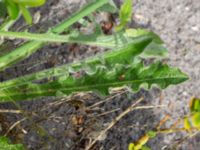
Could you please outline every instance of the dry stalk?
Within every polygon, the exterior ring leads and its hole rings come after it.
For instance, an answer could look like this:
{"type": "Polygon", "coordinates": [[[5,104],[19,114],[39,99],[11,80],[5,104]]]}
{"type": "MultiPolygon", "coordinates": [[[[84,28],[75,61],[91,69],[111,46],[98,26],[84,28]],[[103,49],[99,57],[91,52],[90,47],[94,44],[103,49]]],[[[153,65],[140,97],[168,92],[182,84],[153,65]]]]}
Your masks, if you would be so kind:
{"type": "Polygon", "coordinates": [[[28,118],[24,118],[14,123],[7,131],[4,135],[5,136],[7,136],[9,132],[19,124],[27,119],[28,118]]]}
{"type": "Polygon", "coordinates": [[[90,109],[95,107],[99,105],[109,101],[112,100],[114,100],[112,99],[123,94],[127,92],[128,92],[128,90],[124,90],[126,91],[123,91],[110,97],[109,97],[102,101],[96,103],[88,107],[90,109]]]}
{"type": "Polygon", "coordinates": [[[114,125],[126,115],[130,112],[133,111],[135,106],[140,103],[143,99],[143,97],[139,99],[124,111],[120,114],[109,124],[107,128],[102,131],[101,132],[96,138],[96,139],[91,142],[85,149],[85,150],[89,150],[93,147],[95,143],[101,139],[101,137],[105,135],[107,131],[111,129],[114,125]]]}
{"type": "Polygon", "coordinates": [[[0,109],[0,113],[10,113],[19,114],[24,112],[21,110],[16,110],[4,109],[0,109]]]}

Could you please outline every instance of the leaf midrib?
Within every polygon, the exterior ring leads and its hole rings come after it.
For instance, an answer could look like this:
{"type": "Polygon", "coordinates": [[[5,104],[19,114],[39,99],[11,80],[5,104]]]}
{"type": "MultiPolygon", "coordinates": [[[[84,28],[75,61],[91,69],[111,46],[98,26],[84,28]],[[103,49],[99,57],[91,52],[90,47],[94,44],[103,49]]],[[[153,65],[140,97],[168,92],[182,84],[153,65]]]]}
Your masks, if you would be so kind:
{"type": "MultiPolygon", "coordinates": [[[[99,84],[89,85],[76,87],[66,88],[58,89],[54,90],[56,89],[53,89],[49,88],[51,89],[42,90],[35,92],[27,92],[27,94],[41,94],[47,92],[47,90],[50,90],[49,93],[61,90],[68,91],[79,91],[83,90],[84,92],[84,89],[99,89],[96,87],[110,87],[114,86],[112,87],[117,87],[116,85],[122,86],[122,85],[137,83],[141,83],[139,82],[146,83],[148,81],[163,80],[180,79],[185,80],[189,78],[181,76],[177,76],[175,77],[171,77],[155,78],[150,78],[142,80],[143,79],[139,80],[130,80],[108,83],[99,84]]],[[[9,96],[16,95],[16,93],[12,93],[14,94],[9,94],[9,96]]],[[[152,83],[155,84],[157,83],[152,83]]],[[[21,94],[20,92],[19,94],[21,94]]],[[[24,94],[26,94],[25,92],[24,94]]]]}

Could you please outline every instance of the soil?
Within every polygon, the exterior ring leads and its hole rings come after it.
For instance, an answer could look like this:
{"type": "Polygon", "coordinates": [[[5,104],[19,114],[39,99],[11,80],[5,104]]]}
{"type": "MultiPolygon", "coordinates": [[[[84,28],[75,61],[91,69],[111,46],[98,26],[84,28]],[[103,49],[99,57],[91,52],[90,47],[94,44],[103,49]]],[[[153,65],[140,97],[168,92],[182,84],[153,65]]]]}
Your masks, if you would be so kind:
{"type": "MultiPolygon", "coordinates": [[[[110,129],[106,133],[91,149],[106,150],[126,150],[130,142],[136,141],[149,130],[153,130],[161,120],[167,114],[171,116],[171,120],[166,126],[170,126],[174,121],[188,113],[188,101],[193,96],[199,97],[199,92],[200,78],[199,74],[200,70],[200,55],[199,51],[200,47],[200,4],[199,0],[138,0],[134,0],[134,11],[133,20],[130,26],[135,27],[142,27],[150,29],[158,34],[165,42],[170,54],[170,58],[166,61],[173,66],[177,66],[189,75],[190,79],[184,83],[177,86],[171,86],[165,90],[153,89],[149,91],[142,90],[134,94],[123,89],[105,98],[101,97],[97,94],[93,93],[79,93],[68,97],[60,98],[51,97],[38,99],[24,102],[19,102],[18,105],[23,112],[22,114],[0,114],[0,134],[6,134],[11,125],[20,120],[21,122],[7,134],[11,138],[13,142],[22,142],[29,150],[78,150],[85,149],[91,141],[95,139],[115,118],[141,97],[145,98],[138,106],[161,105],[166,105],[167,107],[148,109],[135,110],[130,112],[125,116],[110,129]],[[94,107],[99,101],[105,101],[100,104],[94,107]]],[[[86,46],[61,44],[51,44],[46,46],[25,60],[1,73],[0,80],[2,81],[26,74],[77,60],[104,50],[86,46]]],[[[14,25],[13,30],[22,30],[27,29],[32,32],[42,32],[46,30],[69,16],[89,0],[48,0],[45,6],[33,10],[35,24],[30,27],[24,24],[22,18],[14,25]],[[40,16],[39,22],[36,20],[40,16]]],[[[173,133],[171,134],[159,135],[149,141],[147,145],[153,150],[169,149],[192,150],[198,150],[200,145],[200,134],[194,137],[180,142],[185,138],[186,133],[173,133]]],[[[16,105],[10,103],[0,104],[0,109],[16,109],[16,105]]],[[[11,48],[20,43],[20,41],[7,41],[8,47],[11,48]]],[[[115,0],[116,4],[120,6],[122,0],[115,0]]]]}

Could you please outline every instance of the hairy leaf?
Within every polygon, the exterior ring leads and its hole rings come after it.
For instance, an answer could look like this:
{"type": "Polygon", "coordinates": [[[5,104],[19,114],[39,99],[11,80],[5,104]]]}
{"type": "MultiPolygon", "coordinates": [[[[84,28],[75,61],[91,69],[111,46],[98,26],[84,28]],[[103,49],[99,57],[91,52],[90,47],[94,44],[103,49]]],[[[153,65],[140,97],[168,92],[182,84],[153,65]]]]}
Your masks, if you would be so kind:
{"type": "Polygon", "coordinates": [[[20,38],[28,40],[33,40],[41,42],[58,42],[77,43],[82,44],[99,46],[109,48],[117,48],[122,47],[133,41],[136,37],[145,35],[152,36],[153,40],[152,43],[147,46],[145,50],[140,56],[143,58],[160,58],[167,57],[168,53],[167,49],[163,46],[163,42],[159,37],[159,36],[152,32],[145,29],[127,29],[125,33],[123,32],[116,33],[113,35],[108,35],[110,36],[103,35],[100,33],[96,33],[88,35],[84,35],[76,32],[76,34],[73,33],[69,35],[58,35],[50,33],[40,34],[36,34],[24,32],[10,32],[0,31],[0,36],[5,37],[11,37],[20,38]]]}
{"type": "Polygon", "coordinates": [[[64,75],[66,74],[66,70],[68,71],[69,68],[78,69],[82,68],[86,65],[93,66],[104,63],[104,64],[111,65],[118,63],[128,64],[132,61],[134,57],[142,53],[147,45],[152,41],[152,37],[150,36],[143,36],[135,38],[131,43],[130,43],[123,47],[115,50],[105,52],[105,53],[97,55],[98,56],[93,56],[79,62],[74,63],[56,67],[28,75],[24,76],[11,80],[0,83],[0,90],[8,88],[8,87],[17,86],[21,84],[35,80],[39,80],[44,78],[53,77],[64,75]]]}
{"type": "MultiPolygon", "coordinates": [[[[11,52],[7,55],[0,57],[0,69],[1,71],[18,62],[29,56],[35,52],[45,44],[45,42],[32,41],[26,43],[20,47],[17,48],[11,52]]],[[[61,23],[57,25],[51,29],[51,32],[58,34],[62,32],[76,22],[85,16],[86,16],[92,12],[99,8],[108,2],[108,0],[95,0],[84,7],[80,10],[75,13],[69,18],[61,23]]]]}
{"type": "Polygon", "coordinates": [[[103,66],[99,66],[96,68],[87,67],[90,69],[85,68],[81,71],[80,69],[78,72],[71,72],[70,70],[66,71],[66,74],[59,77],[54,81],[51,81],[47,83],[41,84],[43,83],[30,83],[21,85],[17,87],[9,88],[0,91],[0,100],[11,100],[13,99],[18,100],[28,99],[36,97],[45,96],[56,96],[58,92],[68,95],[74,92],[89,91],[96,91],[104,95],[110,94],[108,89],[118,87],[127,86],[135,92],[142,88],[149,89],[153,86],[157,86],[163,89],[171,85],[181,83],[189,78],[179,70],[175,68],[172,68],[164,64],[159,63],[155,63],[148,66],[144,66],[142,62],[136,59],[134,62],[129,65],[116,64],[115,66],[109,67],[103,66]]]}
{"type": "Polygon", "coordinates": [[[101,8],[98,9],[98,11],[108,12],[113,13],[117,12],[118,8],[117,10],[117,7],[113,1],[114,0],[109,0],[109,2],[101,7],[101,8]]]}

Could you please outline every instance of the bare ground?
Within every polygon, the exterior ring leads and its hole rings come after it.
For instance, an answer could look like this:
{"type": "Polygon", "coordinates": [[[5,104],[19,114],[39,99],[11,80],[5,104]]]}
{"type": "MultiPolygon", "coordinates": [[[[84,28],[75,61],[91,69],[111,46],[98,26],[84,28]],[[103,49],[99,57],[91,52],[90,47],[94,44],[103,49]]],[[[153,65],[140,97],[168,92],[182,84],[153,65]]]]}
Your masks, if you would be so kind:
{"type": "MultiPolygon", "coordinates": [[[[42,98],[38,100],[19,103],[20,109],[26,111],[21,114],[0,114],[0,120],[2,128],[1,134],[5,134],[10,129],[11,125],[17,121],[22,121],[7,133],[15,142],[22,142],[26,145],[28,149],[37,150],[63,150],[68,149],[76,150],[83,149],[99,136],[114,119],[126,110],[129,106],[137,101],[141,97],[145,98],[139,105],[141,106],[158,105],[167,105],[167,108],[160,108],[136,110],[130,112],[122,118],[114,125],[94,145],[91,149],[101,149],[106,150],[111,149],[122,150],[126,150],[130,142],[135,141],[147,131],[155,128],[159,121],[168,113],[172,118],[171,123],[184,115],[188,112],[188,102],[190,97],[194,96],[198,97],[200,81],[199,73],[200,65],[200,55],[199,51],[200,45],[200,4],[199,0],[142,0],[136,0],[134,3],[134,13],[132,26],[136,26],[148,28],[159,34],[165,42],[170,54],[168,62],[172,65],[180,68],[190,76],[190,80],[178,86],[172,86],[162,92],[157,89],[153,89],[149,92],[142,90],[138,94],[133,94],[125,91],[121,91],[106,98],[101,98],[95,94],[80,94],[60,99],[52,98],[42,98]],[[100,102],[100,101],[106,101],[96,106],[92,106],[100,102]]],[[[87,56],[92,55],[102,49],[94,49],[83,46],[65,45],[67,44],[52,44],[45,47],[21,63],[1,74],[1,81],[28,73],[73,61],[87,56]]],[[[40,21],[32,27],[23,26],[20,20],[15,26],[18,30],[27,28],[31,31],[44,31],[68,16],[84,4],[85,0],[63,0],[57,1],[49,0],[45,6],[32,11],[36,13],[40,13],[41,17],[40,21]]],[[[200,135],[185,141],[177,146],[177,142],[181,141],[185,134],[175,133],[167,135],[160,135],[147,143],[153,150],[168,149],[199,150],[199,145],[200,135]]],[[[17,106],[10,104],[1,104],[0,108],[5,109],[15,109],[17,106]]],[[[115,0],[119,6],[120,1],[115,0]]],[[[12,41],[10,43],[12,48],[12,41]]]]}

